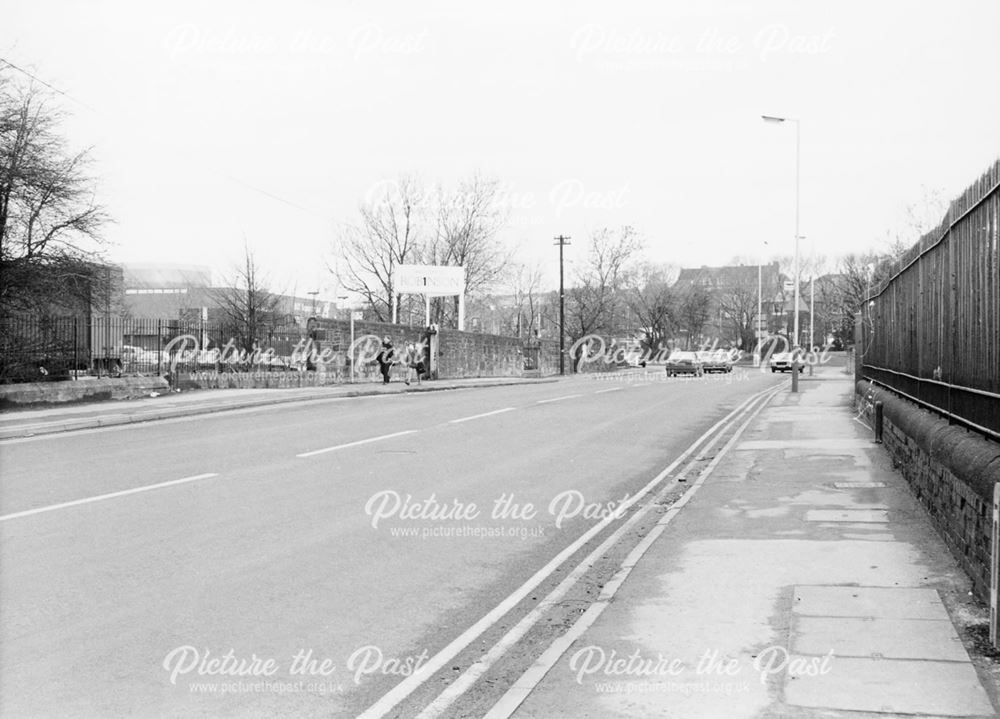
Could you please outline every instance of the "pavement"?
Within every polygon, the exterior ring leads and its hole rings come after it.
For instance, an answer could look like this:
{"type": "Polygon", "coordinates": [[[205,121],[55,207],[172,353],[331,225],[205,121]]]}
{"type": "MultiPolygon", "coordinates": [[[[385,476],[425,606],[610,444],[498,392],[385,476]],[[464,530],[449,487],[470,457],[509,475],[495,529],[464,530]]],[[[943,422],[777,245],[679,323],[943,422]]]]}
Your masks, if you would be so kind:
{"type": "Polygon", "coordinates": [[[395,379],[388,385],[373,382],[287,389],[231,389],[174,391],[131,400],[112,400],[0,411],[0,440],[41,435],[67,431],[129,424],[280,404],[408,392],[423,392],[555,382],[555,378],[467,378],[446,380],[426,380],[419,384],[406,385],[403,381],[395,379]]]}
{"type": "Polygon", "coordinates": [[[665,527],[600,614],[564,652],[539,681],[537,668],[525,672],[487,717],[726,717],[996,717],[996,663],[976,653],[966,627],[983,624],[983,612],[969,597],[969,584],[885,453],[852,411],[852,377],[827,367],[800,381],[801,393],[780,392],[747,429],[709,477],[692,486],[684,509],[664,515],[665,527]]]}

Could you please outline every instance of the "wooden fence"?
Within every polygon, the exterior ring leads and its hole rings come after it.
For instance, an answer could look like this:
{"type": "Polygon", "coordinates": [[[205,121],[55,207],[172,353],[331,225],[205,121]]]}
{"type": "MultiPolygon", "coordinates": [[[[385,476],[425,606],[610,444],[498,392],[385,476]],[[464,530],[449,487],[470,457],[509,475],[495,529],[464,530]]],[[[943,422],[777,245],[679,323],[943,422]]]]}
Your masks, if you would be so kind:
{"type": "Polygon", "coordinates": [[[871,292],[861,313],[860,369],[863,376],[957,423],[1000,441],[1000,190],[1000,160],[951,204],[943,222],[890,266],[889,278],[871,292]]]}

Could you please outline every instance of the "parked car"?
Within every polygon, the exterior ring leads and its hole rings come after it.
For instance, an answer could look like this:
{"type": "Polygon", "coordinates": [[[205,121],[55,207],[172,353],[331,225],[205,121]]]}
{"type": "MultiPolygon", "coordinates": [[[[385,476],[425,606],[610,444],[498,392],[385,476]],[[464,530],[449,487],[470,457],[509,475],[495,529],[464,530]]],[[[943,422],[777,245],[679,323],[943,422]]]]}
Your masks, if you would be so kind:
{"type": "Polygon", "coordinates": [[[725,350],[716,350],[712,351],[697,352],[697,355],[703,366],[704,373],[718,372],[725,373],[732,372],[733,364],[731,354],[725,350]]]}
{"type": "Polygon", "coordinates": [[[123,345],[121,356],[125,371],[154,371],[157,367],[158,359],[160,364],[161,368],[165,368],[169,363],[170,359],[167,352],[158,352],[155,350],[149,350],[130,345],[123,345]]]}
{"type": "Polygon", "coordinates": [[[704,367],[696,352],[690,351],[673,351],[666,362],[665,369],[668,376],[674,376],[680,374],[691,374],[697,376],[702,376],[704,372],[704,367]]]}
{"type": "MultiPolygon", "coordinates": [[[[769,365],[772,373],[780,371],[782,372],[791,371],[792,369],[793,356],[797,354],[792,352],[773,353],[769,361],[769,365]]],[[[795,361],[800,372],[805,365],[799,353],[795,361]]]]}
{"type": "Polygon", "coordinates": [[[623,361],[626,366],[636,368],[646,368],[646,359],[641,349],[642,348],[631,348],[623,353],[623,361]]]}

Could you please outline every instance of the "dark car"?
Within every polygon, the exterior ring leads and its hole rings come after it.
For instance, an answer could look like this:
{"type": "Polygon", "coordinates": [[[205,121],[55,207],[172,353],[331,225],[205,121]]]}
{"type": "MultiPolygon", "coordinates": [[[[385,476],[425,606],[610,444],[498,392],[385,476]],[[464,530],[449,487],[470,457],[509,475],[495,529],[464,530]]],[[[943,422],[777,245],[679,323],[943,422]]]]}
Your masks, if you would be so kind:
{"type": "Polygon", "coordinates": [[[702,376],[704,372],[704,367],[696,352],[688,351],[674,351],[669,357],[666,362],[665,369],[668,376],[673,376],[681,374],[691,374],[697,376],[702,376]]]}
{"type": "Polygon", "coordinates": [[[733,364],[730,353],[724,350],[715,350],[711,351],[698,352],[697,355],[703,366],[703,372],[708,373],[716,372],[723,373],[727,373],[732,372],[733,364]]]}

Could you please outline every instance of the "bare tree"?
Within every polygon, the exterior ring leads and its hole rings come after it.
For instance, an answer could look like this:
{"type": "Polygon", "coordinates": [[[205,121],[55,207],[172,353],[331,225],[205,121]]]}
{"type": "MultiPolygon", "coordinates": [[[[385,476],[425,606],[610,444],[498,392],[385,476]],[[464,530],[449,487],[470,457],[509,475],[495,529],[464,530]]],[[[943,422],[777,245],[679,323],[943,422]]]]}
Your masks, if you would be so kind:
{"type": "Polygon", "coordinates": [[[578,274],[575,285],[567,289],[566,318],[566,332],[572,341],[593,333],[613,331],[616,313],[625,303],[625,288],[629,278],[630,264],[641,247],[641,242],[633,228],[624,226],[616,231],[606,228],[594,232],[591,237],[587,262],[578,274]]]}
{"type": "Polygon", "coordinates": [[[685,349],[690,349],[692,339],[701,336],[704,327],[710,316],[711,297],[705,288],[699,284],[693,284],[685,290],[678,299],[677,318],[678,329],[686,333],[685,344],[685,349]]]}
{"type": "Polygon", "coordinates": [[[636,316],[645,338],[643,342],[645,349],[654,352],[659,351],[673,334],[676,327],[677,302],[670,285],[676,274],[673,268],[645,263],[637,271],[628,296],[628,304],[636,316]]]}
{"type": "Polygon", "coordinates": [[[249,247],[245,246],[243,264],[236,268],[227,286],[214,289],[213,294],[228,321],[233,324],[236,335],[233,339],[247,352],[252,352],[257,341],[261,339],[268,325],[274,326],[278,322],[277,312],[281,297],[268,289],[266,279],[263,275],[249,247]]]}
{"type": "MultiPolygon", "coordinates": [[[[498,234],[507,221],[507,215],[500,203],[500,186],[497,180],[474,175],[458,184],[457,191],[450,192],[438,187],[436,207],[436,228],[424,252],[424,262],[435,265],[464,267],[466,294],[475,294],[487,291],[502,277],[511,259],[510,253],[499,240],[498,234]]],[[[432,304],[433,320],[440,323],[453,320],[457,313],[457,300],[437,297],[432,304]]]]}
{"type": "Polygon", "coordinates": [[[515,334],[520,337],[531,337],[538,327],[542,301],[541,283],[542,279],[542,270],[538,264],[515,263],[509,267],[510,287],[512,291],[513,309],[515,315],[513,325],[515,329],[515,334]]]}
{"type": "Polygon", "coordinates": [[[53,106],[51,95],[33,86],[22,86],[5,73],[0,73],[0,289],[0,301],[5,311],[45,311],[53,305],[63,304],[77,292],[88,306],[95,301],[94,291],[108,292],[107,288],[99,285],[102,273],[93,271],[100,256],[101,240],[100,229],[110,218],[94,198],[94,180],[88,173],[90,161],[88,150],[74,153],[68,149],[59,129],[65,113],[53,106]]]}
{"type": "Polygon", "coordinates": [[[758,314],[759,297],[756,277],[751,277],[750,274],[741,272],[729,286],[720,289],[717,298],[722,316],[731,323],[739,340],[740,347],[745,350],[750,350],[756,345],[756,329],[758,314]]]}
{"type": "Polygon", "coordinates": [[[346,228],[341,238],[337,254],[339,260],[334,271],[342,288],[364,297],[378,321],[386,322],[392,319],[391,309],[394,299],[398,304],[403,299],[394,286],[394,273],[397,265],[418,262],[421,257],[425,198],[418,183],[414,178],[405,176],[386,186],[381,194],[360,207],[360,223],[346,228]]]}

